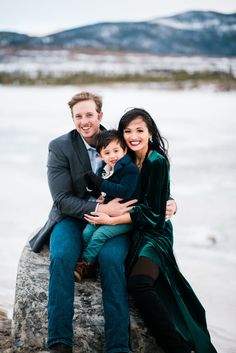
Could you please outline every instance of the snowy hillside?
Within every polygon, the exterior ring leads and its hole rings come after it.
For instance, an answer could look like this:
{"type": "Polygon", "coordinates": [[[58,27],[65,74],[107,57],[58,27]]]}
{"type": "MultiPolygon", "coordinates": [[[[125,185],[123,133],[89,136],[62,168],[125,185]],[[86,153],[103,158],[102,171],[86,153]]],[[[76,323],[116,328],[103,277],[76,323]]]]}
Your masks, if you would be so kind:
{"type": "Polygon", "coordinates": [[[112,50],[131,51],[165,55],[179,55],[230,56],[236,56],[236,14],[231,14],[227,15],[214,12],[192,11],[169,17],[159,18],[151,21],[135,22],[116,22],[98,23],[67,30],[42,37],[31,37],[18,33],[0,32],[0,47],[4,47],[45,48],[58,48],[62,49],[89,48],[107,50],[112,50]]]}

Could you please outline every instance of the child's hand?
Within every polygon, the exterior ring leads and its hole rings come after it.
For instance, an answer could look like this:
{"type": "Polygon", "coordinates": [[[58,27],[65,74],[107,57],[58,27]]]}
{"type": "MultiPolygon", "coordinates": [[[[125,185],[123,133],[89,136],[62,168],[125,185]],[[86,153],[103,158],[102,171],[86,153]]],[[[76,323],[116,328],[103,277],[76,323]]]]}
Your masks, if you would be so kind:
{"type": "Polygon", "coordinates": [[[87,171],[89,172],[85,173],[85,178],[88,185],[86,186],[90,185],[97,186],[95,187],[99,188],[101,184],[103,179],[102,178],[91,171],[87,171]]]}
{"type": "Polygon", "coordinates": [[[97,199],[96,202],[100,204],[103,204],[105,199],[104,196],[100,195],[97,199]]]}

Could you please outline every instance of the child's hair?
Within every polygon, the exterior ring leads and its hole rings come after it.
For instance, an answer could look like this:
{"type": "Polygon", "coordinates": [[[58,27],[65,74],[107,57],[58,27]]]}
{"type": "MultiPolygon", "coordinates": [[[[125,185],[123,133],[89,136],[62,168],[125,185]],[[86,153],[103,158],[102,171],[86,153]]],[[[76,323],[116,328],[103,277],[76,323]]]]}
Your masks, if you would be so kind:
{"type": "Polygon", "coordinates": [[[110,130],[105,130],[98,133],[95,138],[95,146],[98,153],[100,153],[102,149],[107,147],[112,141],[118,141],[118,142],[123,150],[125,150],[127,146],[123,138],[123,136],[118,130],[112,129],[110,130]]]}

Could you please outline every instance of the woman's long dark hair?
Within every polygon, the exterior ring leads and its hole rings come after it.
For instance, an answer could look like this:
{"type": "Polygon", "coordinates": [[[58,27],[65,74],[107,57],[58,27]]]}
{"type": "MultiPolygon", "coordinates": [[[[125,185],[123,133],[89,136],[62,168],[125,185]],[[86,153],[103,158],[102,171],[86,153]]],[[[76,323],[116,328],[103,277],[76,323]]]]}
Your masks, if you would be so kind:
{"type": "MultiPolygon", "coordinates": [[[[169,165],[168,150],[168,143],[166,139],[162,137],[157,127],[155,122],[148,112],[146,110],[139,108],[133,108],[125,113],[121,118],[119,123],[118,130],[123,134],[124,130],[129,124],[132,121],[137,118],[141,118],[145,123],[147,126],[149,132],[152,136],[152,140],[149,144],[149,150],[154,149],[158,152],[163,156],[165,157],[169,165]]],[[[132,158],[134,156],[130,150],[129,152],[132,158]]]]}

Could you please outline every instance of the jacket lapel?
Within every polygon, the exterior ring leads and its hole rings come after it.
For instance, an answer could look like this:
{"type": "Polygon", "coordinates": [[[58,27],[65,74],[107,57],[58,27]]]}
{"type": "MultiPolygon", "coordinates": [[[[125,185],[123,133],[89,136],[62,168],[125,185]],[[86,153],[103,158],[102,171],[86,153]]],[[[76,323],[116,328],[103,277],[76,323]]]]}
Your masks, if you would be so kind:
{"type": "MultiPolygon", "coordinates": [[[[82,139],[80,135],[77,131],[78,130],[73,130],[72,133],[72,144],[76,154],[82,165],[85,172],[92,170],[92,169],[89,157],[88,152],[82,139]]],[[[101,124],[100,126],[100,130],[105,130],[105,129],[101,124]]]]}
{"type": "Polygon", "coordinates": [[[82,139],[79,134],[76,130],[73,130],[72,133],[72,144],[75,152],[77,156],[80,161],[82,168],[83,166],[84,171],[88,171],[92,169],[89,157],[88,152],[82,139]]]}

